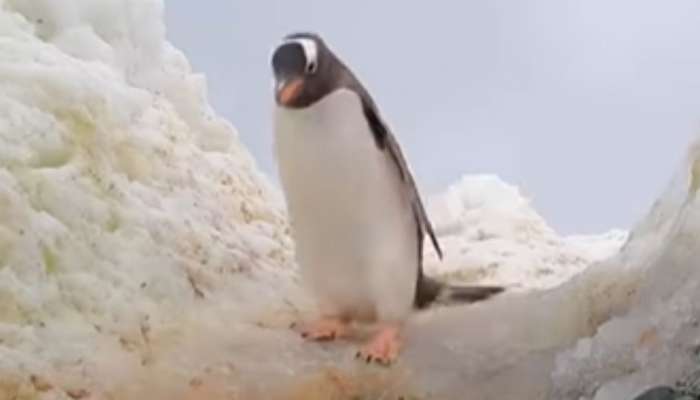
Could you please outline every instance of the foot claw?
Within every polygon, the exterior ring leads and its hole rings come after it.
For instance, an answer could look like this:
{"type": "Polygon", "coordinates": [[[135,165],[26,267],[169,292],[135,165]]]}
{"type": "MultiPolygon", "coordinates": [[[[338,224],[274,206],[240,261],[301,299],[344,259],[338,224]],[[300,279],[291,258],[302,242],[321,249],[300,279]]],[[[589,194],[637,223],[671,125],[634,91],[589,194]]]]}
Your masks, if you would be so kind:
{"type": "Polygon", "coordinates": [[[347,331],[347,323],[341,320],[328,318],[313,322],[301,328],[301,337],[305,339],[317,341],[331,341],[337,338],[339,338],[345,335],[347,331]]]}
{"type": "Polygon", "coordinates": [[[375,362],[375,363],[386,366],[390,365],[397,358],[401,345],[401,341],[399,337],[399,330],[394,327],[388,327],[383,329],[366,345],[356,354],[356,358],[360,358],[367,363],[375,362]]]}

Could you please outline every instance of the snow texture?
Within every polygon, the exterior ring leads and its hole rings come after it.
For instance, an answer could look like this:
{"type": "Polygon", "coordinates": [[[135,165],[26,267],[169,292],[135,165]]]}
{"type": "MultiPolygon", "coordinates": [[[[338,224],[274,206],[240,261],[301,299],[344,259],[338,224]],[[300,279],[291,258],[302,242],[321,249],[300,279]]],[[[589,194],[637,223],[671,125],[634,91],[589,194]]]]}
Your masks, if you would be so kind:
{"type": "Polygon", "coordinates": [[[440,236],[440,242],[448,249],[442,262],[438,261],[430,247],[426,249],[431,254],[426,263],[426,271],[457,281],[477,280],[490,283],[504,284],[515,290],[540,289],[551,288],[567,280],[595,261],[601,260],[615,253],[626,239],[626,232],[615,230],[603,235],[560,237],[532,207],[515,186],[508,185],[495,176],[466,176],[441,194],[432,197],[428,205],[436,233],[440,236]]]}
{"type": "Polygon", "coordinates": [[[204,77],[192,73],[185,57],[165,41],[161,1],[0,1],[0,392],[20,390],[32,374],[67,390],[132,391],[147,368],[176,370],[195,355],[182,351],[161,367],[155,346],[166,346],[172,354],[182,345],[187,326],[203,329],[212,324],[212,335],[231,332],[255,312],[256,298],[280,304],[284,299],[279,289],[291,284],[291,245],[279,197],[261,176],[229,123],[214,115],[206,101],[204,77]]]}
{"type": "Polygon", "coordinates": [[[506,284],[510,292],[478,305],[434,309],[416,315],[406,328],[407,346],[399,363],[388,369],[364,365],[352,359],[358,343],[307,344],[287,328],[292,321],[311,316],[313,306],[298,283],[292,243],[280,195],[259,172],[231,125],[214,114],[207,102],[204,77],[192,73],[185,57],[165,40],[161,0],[0,0],[0,399],[348,399],[352,398],[491,399],[630,399],[654,385],[692,384],[700,373],[698,237],[700,218],[695,193],[700,185],[700,146],[692,146],[676,180],[629,237],[621,230],[591,237],[559,237],[515,188],[492,176],[468,176],[428,202],[446,257],[442,263],[427,249],[426,271],[457,282],[506,284]]]}

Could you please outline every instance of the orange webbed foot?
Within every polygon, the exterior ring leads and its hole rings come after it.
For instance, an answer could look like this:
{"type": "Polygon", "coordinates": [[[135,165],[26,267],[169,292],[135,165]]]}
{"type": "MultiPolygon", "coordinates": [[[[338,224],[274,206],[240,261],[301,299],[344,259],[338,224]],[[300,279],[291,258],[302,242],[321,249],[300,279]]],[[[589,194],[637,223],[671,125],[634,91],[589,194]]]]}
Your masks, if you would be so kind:
{"type": "Polygon", "coordinates": [[[329,341],[346,336],[348,332],[348,323],[338,318],[323,318],[318,320],[302,325],[300,329],[301,336],[306,339],[314,341],[329,341]]]}
{"type": "Polygon", "coordinates": [[[402,340],[400,336],[400,329],[395,326],[387,326],[380,329],[374,337],[364,346],[357,352],[356,357],[362,359],[368,363],[373,362],[383,365],[390,365],[397,359],[402,345],[402,340]]]}

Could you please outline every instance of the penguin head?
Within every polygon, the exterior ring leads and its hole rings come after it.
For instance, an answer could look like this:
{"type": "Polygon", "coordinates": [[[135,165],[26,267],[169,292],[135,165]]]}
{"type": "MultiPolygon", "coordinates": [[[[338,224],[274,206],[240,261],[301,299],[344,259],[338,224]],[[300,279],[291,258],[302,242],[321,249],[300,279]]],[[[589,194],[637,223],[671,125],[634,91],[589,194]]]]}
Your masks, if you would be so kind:
{"type": "Polygon", "coordinates": [[[313,104],[337,88],[339,84],[339,75],[342,69],[342,65],[317,34],[309,33],[295,33],[285,37],[282,43],[274,50],[271,61],[273,71],[275,79],[275,99],[278,105],[288,108],[303,108],[313,104]]]}

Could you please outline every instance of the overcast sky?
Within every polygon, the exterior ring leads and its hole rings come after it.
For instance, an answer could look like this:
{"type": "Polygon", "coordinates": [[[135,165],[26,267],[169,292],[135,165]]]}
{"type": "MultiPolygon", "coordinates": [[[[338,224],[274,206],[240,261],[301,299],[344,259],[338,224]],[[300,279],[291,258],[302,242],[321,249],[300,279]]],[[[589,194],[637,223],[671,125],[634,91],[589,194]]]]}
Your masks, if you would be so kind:
{"type": "Polygon", "coordinates": [[[332,2],[321,0],[213,1],[165,0],[169,39],[186,53],[195,70],[207,75],[210,99],[216,110],[234,123],[262,169],[274,178],[276,170],[271,151],[271,79],[269,60],[272,48],[284,34],[299,30],[319,31],[366,85],[401,142],[424,195],[442,190],[464,174],[495,174],[521,187],[551,224],[562,233],[593,233],[613,227],[629,228],[642,217],[678,167],[688,142],[700,132],[700,3],[696,0],[476,0],[441,2],[372,1],[332,2]]]}

